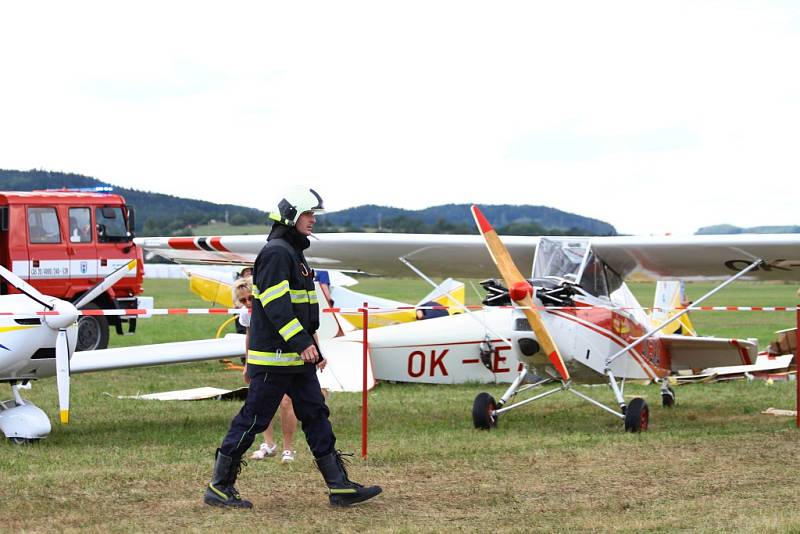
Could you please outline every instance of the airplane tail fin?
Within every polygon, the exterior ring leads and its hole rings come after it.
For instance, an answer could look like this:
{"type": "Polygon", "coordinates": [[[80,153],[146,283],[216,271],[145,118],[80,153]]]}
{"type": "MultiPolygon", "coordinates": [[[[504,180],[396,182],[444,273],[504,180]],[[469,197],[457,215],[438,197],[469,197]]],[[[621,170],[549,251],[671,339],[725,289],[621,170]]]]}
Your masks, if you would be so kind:
{"type": "Polygon", "coordinates": [[[455,280],[451,278],[447,278],[420,301],[417,305],[417,307],[429,302],[435,302],[440,305],[449,307],[449,314],[458,313],[462,311],[457,306],[465,304],[465,287],[464,283],[455,280]]]}
{"type": "MultiPolygon", "coordinates": [[[[652,326],[655,327],[667,322],[679,312],[677,308],[685,305],[688,301],[685,294],[685,287],[683,281],[658,281],[656,287],[653,309],[650,317],[652,326]]],[[[694,327],[687,313],[680,318],[674,321],[661,331],[665,334],[679,334],[691,336],[697,335],[694,327]]]]}

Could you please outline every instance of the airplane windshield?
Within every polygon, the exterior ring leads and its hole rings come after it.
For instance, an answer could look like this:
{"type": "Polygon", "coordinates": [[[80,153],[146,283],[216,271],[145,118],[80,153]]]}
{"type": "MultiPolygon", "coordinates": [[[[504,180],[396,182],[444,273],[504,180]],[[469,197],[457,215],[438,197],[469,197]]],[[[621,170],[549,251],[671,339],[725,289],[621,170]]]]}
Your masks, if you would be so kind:
{"type": "Polygon", "coordinates": [[[599,297],[607,297],[622,285],[622,278],[612,270],[598,257],[592,251],[589,238],[541,238],[537,248],[534,261],[533,278],[537,279],[546,278],[555,278],[568,281],[576,284],[589,294],[599,297]]]}
{"type": "Polygon", "coordinates": [[[577,239],[573,238],[565,239],[541,238],[536,250],[533,273],[533,278],[555,277],[577,282],[577,278],[589,247],[589,239],[577,239]]]}

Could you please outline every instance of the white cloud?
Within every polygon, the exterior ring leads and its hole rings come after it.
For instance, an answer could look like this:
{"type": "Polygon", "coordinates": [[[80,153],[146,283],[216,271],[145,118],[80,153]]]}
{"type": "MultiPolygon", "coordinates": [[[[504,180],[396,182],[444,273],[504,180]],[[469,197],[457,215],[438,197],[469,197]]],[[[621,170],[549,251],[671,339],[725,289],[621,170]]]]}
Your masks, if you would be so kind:
{"type": "Polygon", "coordinates": [[[725,222],[742,225],[795,224],[800,113],[800,71],[794,67],[800,44],[798,8],[783,2],[502,2],[363,2],[259,3],[142,2],[124,8],[107,2],[19,3],[0,7],[0,50],[0,68],[7,83],[0,84],[0,168],[45,169],[83,173],[123,186],[265,208],[282,182],[299,180],[317,185],[331,210],[371,202],[416,209],[445,202],[538,203],[605,220],[628,233],[691,232],[701,226],[725,222]]]}

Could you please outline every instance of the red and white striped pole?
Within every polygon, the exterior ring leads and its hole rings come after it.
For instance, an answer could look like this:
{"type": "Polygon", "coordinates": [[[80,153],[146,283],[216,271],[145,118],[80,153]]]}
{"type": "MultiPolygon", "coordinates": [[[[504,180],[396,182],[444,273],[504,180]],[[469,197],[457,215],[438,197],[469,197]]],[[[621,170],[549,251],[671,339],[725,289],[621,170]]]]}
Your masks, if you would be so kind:
{"type": "Polygon", "coordinates": [[[367,372],[368,368],[368,332],[369,328],[368,317],[368,302],[363,302],[362,317],[363,322],[362,327],[363,358],[362,373],[362,460],[366,460],[367,454],[368,418],[367,372]]]}

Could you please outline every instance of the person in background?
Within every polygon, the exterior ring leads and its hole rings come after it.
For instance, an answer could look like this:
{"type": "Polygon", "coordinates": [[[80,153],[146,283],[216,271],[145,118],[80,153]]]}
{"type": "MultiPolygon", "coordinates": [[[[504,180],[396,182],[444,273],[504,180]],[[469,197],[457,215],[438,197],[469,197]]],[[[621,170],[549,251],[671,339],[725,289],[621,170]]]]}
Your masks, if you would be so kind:
{"type": "MultiPolygon", "coordinates": [[[[279,408],[281,424],[283,451],[281,459],[282,463],[286,463],[294,461],[296,454],[294,447],[294,437],[297,427],[297,420],[294,413],[291,400],[288,395],[284,395],[279,408]]],[[[246,275],[235,282],[233,288],[235,305],[241,308],[237,323],[246,332],[250,325],[250,311],[252,303],[252,276],[246,275]]],[[[276,455],[278,447],[274,439],[274,417],[263,435],[264,441],[260,446],[250,457],[255,460],[259,460],[276,455]]],[[[249,378],[246,365],[243,374],[245,383],[249,385],[249,378]]]]}
{"type": "Polygon", "coordinates": [[[77,220],[73,217],[69,217],[70,237],[70,242],[81,242],[80,232],[78,226],[77,220]]]}
{"type": "Polygon", "coordinates": [[[448,316],[449,314],[448,310],[439,303],[435,301],[429,301],[420,305],[416,310],[416,320],[422,320],[429,319],[448,316]],[[438,307],[438,309],[431,309],[434,307],[438,307]]]}
{"type": "Polygon", "coordinates": [[[249,322],[249,312],[252,301],[252,276],[240,278],[235,281],[232,289],[234,305],[242,309],[242,313],[239,317],[239,322],[244,324],[249,322]]]}
{"type": "MultiPolygon", "coordinates": [[[[252,300],[252,276],[237,278],[232,287],[232,295],[233,305],[241,309],[241,311],[235,323],[236,333],[246,335],[250,319],[250,311],[252,300]]],[[[243,366],[246,362],[245,356],[241,357],[243,366]]]]}
{"type": "MultiPolygon", "coordinates": [[[[296,451],[294,448],[294,437],[297,427],[297,420],[294,412],[291,398],[285,394],[281,401],[279,409],[281,425],[282,441],[283,451],[281,455],[281,463],[289,463],[294,461],[296,456],[296,451]]],[[[261,460],[265,458],[275,456],[278,449],[278,446],[274,438],[274,417],[263,434],[264,441],[257,450],[252,453],[251,459],[257,460],[261,460]]]]}
{"type": "MultiPolygon", "coordinates": [[[[252,268],[246,267],[240,272],[236,273],[236,278],[231,289],[233,305],[237,307],[243,306],[239,302],[239,288],[245,283],[247,287],[246,291],[252,296],[252,268]]],[[[241,320],[241,314],[240,319],[235,322],[235,330],[237,334],[246,334],[246,328],[241,320]]],[[[248,303],[247,308],[251,307],[248,303]]]]}
{"type": "Polygon", "coordinates": [[[328,271],[322,270],[314,269],[314,277],[315,281],[319,284],[324,296],[331,307],[334,307],[334,302],[330,290],[330,277],[328,271]]]}

